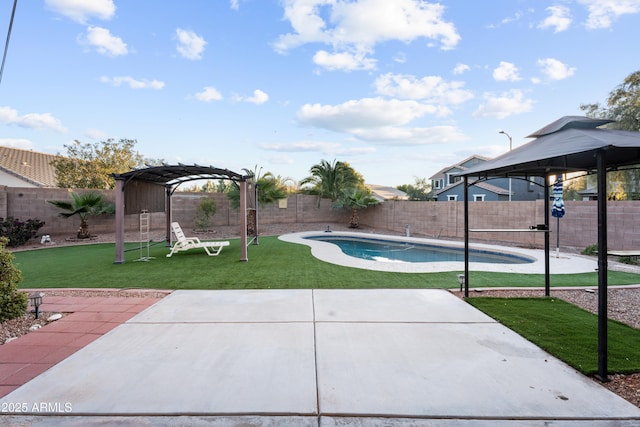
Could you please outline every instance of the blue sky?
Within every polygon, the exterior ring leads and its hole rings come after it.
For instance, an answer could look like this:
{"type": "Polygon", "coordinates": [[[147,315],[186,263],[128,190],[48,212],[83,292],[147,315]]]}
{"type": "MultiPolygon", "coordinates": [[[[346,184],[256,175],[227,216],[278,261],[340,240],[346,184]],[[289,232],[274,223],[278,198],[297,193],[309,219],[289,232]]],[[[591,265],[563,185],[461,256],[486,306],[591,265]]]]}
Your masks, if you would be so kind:
{"type": "MultiPolygon", "coordinates": [[[[640,0],[464,0],[435,2],[408,0],[19,0],[0,89],[0,145],[65,154],[63,144],[125,138],[138,140],[136,148],[144,156],[176,163],[211,165],[239,172],[256,167],[298,181],[309,175],[309,168],[323,159],[348,161],[369,183],[394,186],[414,183],[416,178],[428,178],[442,168],[474,154],[493,157],[509,150],[509,140],[500,130],[512,135],[514,147],[527,142],[526,135],[565,115],[581,115],[580,104],[606,101],[609,92],[640,67],[637,41],[640,37],[640,0]]],[[[14,0],[0,0],[0,33],[5,39],[14,0]]]]}

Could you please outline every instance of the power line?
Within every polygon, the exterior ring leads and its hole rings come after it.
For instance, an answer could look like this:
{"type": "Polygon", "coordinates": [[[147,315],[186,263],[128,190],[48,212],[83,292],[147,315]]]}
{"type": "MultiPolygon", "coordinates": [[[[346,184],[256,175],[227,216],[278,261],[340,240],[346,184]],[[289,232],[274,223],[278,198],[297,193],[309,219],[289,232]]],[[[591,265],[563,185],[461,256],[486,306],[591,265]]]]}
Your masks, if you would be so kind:
{"type": "Polygon", "coordinates": [[[1,67],[0,65],[0,83],[1,83],[8,50],[9,43],[12,30],[13,21],[14,21],[15,12],[17,4],[17,0],[14,0],[10,21],[7,34],[4,51],[1,67]]]}

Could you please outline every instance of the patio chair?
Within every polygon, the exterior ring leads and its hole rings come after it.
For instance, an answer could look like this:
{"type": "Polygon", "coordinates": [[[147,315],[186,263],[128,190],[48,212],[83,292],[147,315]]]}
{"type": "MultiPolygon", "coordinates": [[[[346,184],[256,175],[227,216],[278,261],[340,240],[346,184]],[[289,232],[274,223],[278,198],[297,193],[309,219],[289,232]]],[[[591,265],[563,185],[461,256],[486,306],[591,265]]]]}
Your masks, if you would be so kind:
{"type": "Polygon", "coordinates": [[[169,257],[178,252],[185,251],[197,248],[203,248],[208,256],[217,256],[224,246],[229,246],[229,241],[201,241],[196,237],[186,237],[178,222],[173,222],[171,225],[172,231],[176,238],[177,239],[175,243],[172,247],[170,253],[165,256],[169,257]]]}

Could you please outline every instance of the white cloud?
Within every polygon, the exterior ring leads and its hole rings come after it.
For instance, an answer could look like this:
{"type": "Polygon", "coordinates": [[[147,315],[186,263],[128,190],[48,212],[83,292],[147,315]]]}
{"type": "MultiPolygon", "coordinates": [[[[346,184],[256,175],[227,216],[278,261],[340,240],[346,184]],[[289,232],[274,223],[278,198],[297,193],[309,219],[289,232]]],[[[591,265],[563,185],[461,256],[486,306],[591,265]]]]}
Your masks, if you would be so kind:
{"type": "Polygon", "coordinates": [[[17,138],[0,138],[0,146],[21,149],[26,149],[26,150],[30,149],[34,146],[31,141],[27,139],[17,138]]]}
{"type": "Polygon", "coordinates": [[[538,25],[538,28],[544,29],[549,28],[553,28],[555,33],[564,31],[568,29],[572,21],[571,14],[569,8],[565,6],[559,5],[554,6],[550,6],[545,9],[550,13],[548,17],[538,25]]]}
{"type": "Polygon", "coordinates": [[[516,81],[520,80],[518,68],[513,64],[505,61],[501,61],[498,67],[494,69],[493,74],[493,78],[497,81],[516,81]]]}
{"type": "Polygon", "coordinates": [[[239,10],[239,0],[230,0],[230,5],[231,9],[235,10],[239,10]]]}
{"type": "Polygon", "coordinates": [[[129,76],[120,76],[112,77],[102,76],[100,79],[101,82],[107,84],[117,87],[124,85],[128,86],[132,89],[151,89],[158,90],[164,88],[165,84],[164,82],[156,80],[147,80],[145,79],[141,80],[135,79],[129,76]]]}
{"type": "Polygon", "coordinates": [[[192,31],[185,30],[178,28],[176,31],[176,35],[178,42],[176,49],[184,58],[192,60],[197,60],[201,59],[207,42],[203,38],[192,31]]]}
{"type": "Polygon", "coordinates": [[[89,128],[84,132],[85,136],[86,136],[94,140],[103,140],[107,139],[108,135],[107,133],[101,130],[93,128],[89,128]]]}
{"type": "Polygon", "coordinates": [[[435,127],[415,128],[391,127],[385,127],[374,129],[368,129],[358,130],[355,134],[359,139],[380,144],[397,146],[441,144],[444,143],[461,142],[468,139],[465,135],[456,128],[452,126],[433,126],[435,127]]]}
{"type": "Polygon", "coordinates": [[[368,70],[375,69],[376,63],[375,59],[365,57],[366,53],[360,52],[354,54],[346,52],[336,53],[331,53],[321,50],[314,55],[313,60],[315,64],[332,71],[337,70],[349,71],[356,70],[368,70]]]}
{"type": "Polygon", "coordinates": [[[387,100],[380,98],[366,98],[347,102],[337,105],[306,104],[297,112],[297,119],[301,124],[349,134],[358,139],[388,145],[419,145],[440,142],[463,140],[465,137],[453,127],[443,126],[427,128],[413,127],[403,127],[409,123],[428,114],[439,114],[442,109],[437,107],[421,103],[414,100],[387,100]]]}
{"type": "Polygon", "coordinates": [[[411,100],[385,100],[379,97],[348,101],[342,104],[336,105],[306,104],[297,112],[297,120],[303,124],[328,129],[339,132],[346,132],[351,133],[358,129],[377,128],[388,126],[396,126],[403,125],[426,114],[433,114],[438,112],[438,108],[411,100]]]}
{"type": "Polygon", "coordinates": [[[67,132],[67,130],[62,124],[60,120],[55,118],[49,113],[31,113],[23,115],[19,115],[17,111],[9,107],[0,107],[0,122],[6,123],[10,125],[16,125],[24,128],[40,130],[52,130],[61,133],[67,132]]]}
{"type": "Polygon", "coordinates": [[[114,57],[128,54],[127,44],[120,38],[112,35],[108,29],[91,26],[87,28],[86,35],[79,37],[79,43],[91,46],[95,48],[97,52],[104,55],[114,57]]]}
{"type": "Polygon", "coordinates": [[[258,105],[266,103],[269,99],[268,94],[261,90],[257,89],[253,91],[253,96],[249,97],[243,97],[239,95],[234,95],[233,100],[237,102],[245,102],[252,103],[258,105]]]}
{"type": "Polygon", "coordinates": [[[461,104],[473,98],[473,94],[470,91],[463,89],[464,83],[459,81],[447,82],[438,76],[426,76],[419,79],[411,75],[405,75],[388,73],[378,77],[374,83],[377,93],[393,97],[397,97],[408,99],[425,100],[431,102],[447,104],[461,104]]]}
{"type": "Polygon", "coordinates": [[[204,102],[218,101],[223,99],[222,95],[215,87],[207,86],[200,92],[196,93],[194,97],[198,100],[204,102]]]}
{"type": "Polygon", "coordinates": [[[286,152],[323,152],[337,150],[340,146],[340,144],[331,142],[309,141],[298,141],[300,142],[286,143],[263,143],[259,144],[260,148],[271,151],[286,152]]]}
{"type": "Polygon", "coordinates": [[[473,114],[473,117],[490,117],[499,119],[503,119],[512,115],[524,113],[531,111],[534,102],[530,99],[526,99],[522,91],[515,89],[499,95],[488,93],[484,95],[485,102],[479,106],[473,114]]]}
{"type": "Polygon", "coordinates": [[[269,98],[268,94],[261,90],[257,89],[256,89],[253,96],[246,99],[247,102],[253,103],[258,105],[266,103],[269,99],[269,98]]]}
{"type": "Polygon", "coordinates": [[[46,7],[81,24],[85,24],[92,16],[102,20],[109,20],[114,16],[116,8],[112,0],[45,0],[46,7]]]}
{"type": "Polygon", "coordinates": [[[570,67],[558,60],[553,58],[547,58],[543,59],[539,59],[536,64],[541,68],[541,72],[550,80],[561,80],[565,79],[574,75],[576,68],[574,67],[570,67]]]}
{"type": "Polygon", "coordinates": [[[455,48],[460,38],[453,23],[445,21],[443,17],[445,8],[441,5],[420,0],[364,0],[356,1],[314,0],[284,0],[284,18],[290,22],[294,32],[281,35],[274,44],[275,50],[282,53],[307,43],[322,43],[330,45],[339,51],[349,50],[358,52],[371,51],[377,43],[392,40],[398,40],[408,43],[420,38],[425,38],[439,41],[443,50],[455,48]]]}
{"type": "Polygon", "coordinates": [[[465,72],[470,70],[470,68],[468,65],[461,63],[456,64],[456,65],[453,70],[453,74],[455,75],[459,75],[465,73],[465,72]]]}
{"type": "Polygon", "coordinates": [[[627,14],[635,14],[640,13],[640,0],[577,0],[588,8],[589,15],[585,26],[589,29],[598,29],[609,28],[616,19],[621,16],[627,14]]]}

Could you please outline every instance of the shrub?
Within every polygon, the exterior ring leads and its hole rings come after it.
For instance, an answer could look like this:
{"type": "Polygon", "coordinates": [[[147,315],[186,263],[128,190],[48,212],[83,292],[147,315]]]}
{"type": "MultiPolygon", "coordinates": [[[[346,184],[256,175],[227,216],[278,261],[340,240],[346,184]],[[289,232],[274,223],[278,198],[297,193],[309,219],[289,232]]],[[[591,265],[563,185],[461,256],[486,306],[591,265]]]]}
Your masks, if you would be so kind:
{"type": "Polygon", "coordinates": [[[208,197],[201,197],[200,202],[196,208],[196,212],[194,220],[197,229],[205,231],[208,230],[212,218],[215,214],[217,210],[217,206],[215,200],[208,197]]]}
{"type": "Polygon", "coordinates": [[[5,246],[13,247],[20,246],[26,243],[30,239],[36,236],[39,229],[45,225],[45,222],[35,219],[29,219],[25,222],[9,217],[5,219],[0,217],[0,237],[6,237],[8,241],[5,246]]]}
{"type": "Polygon", "coordinates": [[[0,237],[0,322],[20,316],[24,314],[27,307],[28,295],[23,292],[19,292],[17,286],[22,281],[22,273],[13,263],[15,258],[13,254],[6,250],[6,246],[9,240],[5,237],[0,237]]]}
{"type": "Polygon", "coordinates": [[[586,247],[581,253],[581,254],[590,256],[597,255],[598,251],[598,246],[597,244],[593,244],[586,247]]]}

